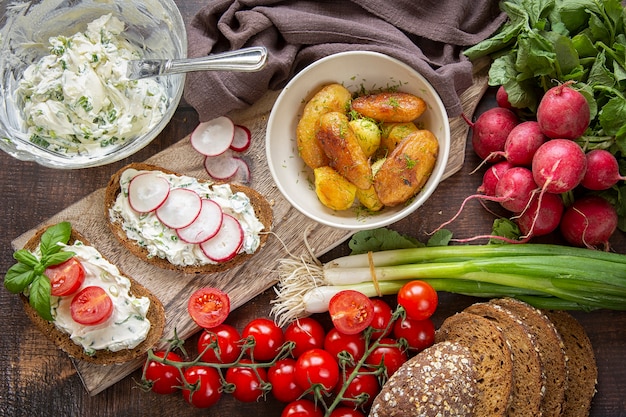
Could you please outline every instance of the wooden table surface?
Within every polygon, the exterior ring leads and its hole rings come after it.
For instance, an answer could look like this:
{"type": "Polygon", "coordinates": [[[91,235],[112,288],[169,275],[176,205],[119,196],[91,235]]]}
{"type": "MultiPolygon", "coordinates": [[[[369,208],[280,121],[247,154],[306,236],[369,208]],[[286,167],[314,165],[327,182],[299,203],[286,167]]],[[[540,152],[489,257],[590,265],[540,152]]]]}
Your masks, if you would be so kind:
{"type": "MultiPolygon", "coordinates": [[[[87,394],[71,361],[38,333],[23,313],[18,298],[2,288],[0,292],[0,314],[3,324],[0,352],[0,416],[138,416],[166,415],[189,416],[280,416],[282,405],[270,397],[257,403],[243,404],[226,395],[210,410],[196,410],[186,404],[180,395],[164,396],[142,392],[134,382],[141,376],[138,371],[94,397],[87,394]]],[[[122,166],[132,161],[142,161],[188,135],[198,122],[197,113],[183,101],[171,122],[154,142],[130,158],[102,167],[71,171],[49,169],[30,162],[19,161],[2,152],[0,156],[0,186],[2,221],[0,229],[0,273],[4,274],[13,263],[10,241],[41,223],[64,208],[106,185],[110,176],[122,166]]],[[[606,417],[626,416],[626,367],[622,364],[626,353],[626,312],[599,311],[588,313],[573,313],[585,327],[594,346],[599,370],[598,392],[594,399],[591,415],[606,417]]],[[[462,170],[443,182],[428,202],[410,217],[391,226],[396,230],[424,240],[428,231],[433,229],[456,211],[464,197],[474,193],[480,182],[480,174],[469,175],[478,162],[469,146],[466,152],[466,162],[462,170]]],[[[493,217],[476,203],[469,206],[462,217],[449,227],[459,238],[489,231],[493,217]]],[[[274,291],[268,290],[232,313],[228,322],[241,330],[252,318],[269,316],[269,304],[274,291]]],[[[467,297],[441,293],[440,305],[434,319],[438,326],[444,318],[477,300],[467,297]]],[[[179,0],[178,4],[185,21],[189,21],[205,2],[196,0],[179,0]]],[[[619,231],[611,242],[613,251],[626,254],[626,236],[619,231]]],[[[347,245],[343,244],[325,255],[323,261],[348,253],[347,245]]],[[[489,91],[477,109],[478,113],[493,105],[493,91],[489,91]]],[[[561,243],[559,236],[549,236],[542,241],[561,243]]],[[[194,336],[186,344],[193,348],[198,336],[194,336]]]]}

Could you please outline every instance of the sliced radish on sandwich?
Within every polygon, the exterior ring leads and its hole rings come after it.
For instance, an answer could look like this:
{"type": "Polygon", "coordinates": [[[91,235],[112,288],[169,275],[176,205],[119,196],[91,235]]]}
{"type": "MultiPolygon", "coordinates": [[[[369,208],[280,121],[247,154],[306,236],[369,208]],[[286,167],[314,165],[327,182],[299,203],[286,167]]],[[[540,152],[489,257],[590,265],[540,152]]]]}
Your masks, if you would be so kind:
{"type": "Polygon", "coordinates": [[[176,231],[180,239],[191,244],[199,244],[215,236],[220,229],[223,218],[223,213],[219,204],[212,200],[206,199],[202,199],[202,203],[200,212],[194,221],[189,226],[178,229],[176,231]]]}
{"type": "Polygon", "coordinates": [[[238,163],[233,156],[232,151],[228,150],[217,156],[206,156],[204,162],[205,169],[210,176],[215,179],[225,181],[231,179],[236,173],[239,167],[238,163]]]}
{"type": "Polygon", "coordinates": [[[151,172],[145,172],[137,175],[131,179],[128,187],[129,203],[132,209],[141,213],[146,213],[155,210],[163,204],[167,198],[170,192],[170,186],[168,181],[164,178],[159,176],[155,173],[151,172]]]}
{"type": "Polygon", "coordinates": [[[242,152],[246,151],[249,147],[251,143],[251,134],[250,130],[246,127],[241,125],[235,125],[234,135],[233,140],[230,146],[231,149],[238,152],[242,152]]]}
{"type": "Polygon", "coordinates": [[[173,229],[179,229],[190,225],[198,216],[201,210],[202,203],[200,197],[195,191],[181,188],[171,190],[166,200],[156,211],[156,216],[164,225],[173,229]]]}
{"type": "Polygon", "coordinates": [[[224,213],[223,217],[222,226],[216,235],[199,245],[208,258],[216,262],[225,262],[235,257],[243,244],[244,234],[243,229],[237,219],[228,214],[224,213]]]}
{"type": "Polygon", "coordinates": [[[221,116],[209,121],[200,123],[191,133],[190,142],[193,148],[203,155],[210,156],[214,156],[222,154],[229,148],[233,141],[235,130],[235,126],[232,120],[225,116],[221,116]]]}

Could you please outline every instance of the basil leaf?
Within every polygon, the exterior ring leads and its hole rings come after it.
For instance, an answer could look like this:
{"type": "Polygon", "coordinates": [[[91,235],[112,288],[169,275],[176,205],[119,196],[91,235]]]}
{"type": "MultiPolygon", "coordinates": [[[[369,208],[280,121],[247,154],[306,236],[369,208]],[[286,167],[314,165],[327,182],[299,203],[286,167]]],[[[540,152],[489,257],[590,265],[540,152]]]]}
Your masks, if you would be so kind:
{"type": "Polygon", "coordinates": [[[6,289],[11,292],[17,294],[22,293],[31,283],[36,275],[33,269],[29,266],[22,263],[18,263],[10,267],[5,276],[4,283],[6,289]]]}
{"type": "Polygon", "coordinates": [[[62,222],[50,227],[42,234],[40,246],[42,257],[59,252],[61,249],[60,243],[66,244],[69,240],[71,233],[71,224],[68,222],[62,222]]]}
{"type": "Polygon", "coordinates": [[[53,320],[51,313],[50,295],[51,291],[51,285],[49,279],[42,275],[38,275],[35,279],[30,287],[29,300],[30,305],[37,311],[40,316],[46,320],[51,321],[53,320]]]}
{"type": "Polygon", "coordinates": [[[75,254],[74,252],[66,251],[62,251],[50,255],[42,259],[42,264],[44,268],[46,268],[53,265],[57,265],[62,263],[73,257],[75,254]]]}
{"type": "Polygon", "coordinates": [[[39,259],[29,251],[24,249],[16,251],[13,255],[14,259],[21,263],[33,268],[39,263],[39,259]]]}

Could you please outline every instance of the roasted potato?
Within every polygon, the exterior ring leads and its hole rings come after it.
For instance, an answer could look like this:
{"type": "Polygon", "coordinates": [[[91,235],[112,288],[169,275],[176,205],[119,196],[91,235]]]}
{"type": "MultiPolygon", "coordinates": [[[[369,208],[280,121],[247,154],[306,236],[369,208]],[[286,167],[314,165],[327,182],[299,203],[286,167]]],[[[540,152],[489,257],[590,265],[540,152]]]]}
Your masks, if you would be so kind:
{"type": "Polygon", "coordinates": [[[381,143],[379,149],[379,154],[382,156],[390,154],[401,141],[411,133],[420,129],[412,122],[406,122],[404,123],[389,123],[383,124],[381,131],[381,143]]]}
{"type": "Polygon", "coordinates": [[[362,96],[355,98],[351,103],[351,108],[363,116],[382,122],[397,122],[401,123],[415,121],[426,109],[426,104],[424,100],[412,94],[399,92],[381,92],[362,96]]]}
{"type": "Polygon", "coordinates": [[[315,191],[321,203],[334,210],[345,210],[351,207],[354,202],[357,187],[355,186],[332,168],[327,166],[314,169],[314,175],[315,191]]]}
{"type": "Polygon", "coordinates": [[[330,112],[320,116],[319,129],[317,133],[317,137],[322,148],[329,160],[329,166],[333,168],[358,188],[367,189],[372,185],[372,177],[369,162],[349,124],[348,118],[344,113],[336,112],[330,112]]]}
{"type": "Polygon", "coordinates": [[[329,160],[321,148],[316,136],[317,131],[319,127],[319,119],[321,115],[330,112],[345,112],[349,105],[350,101],[352,97],[350,91],[340,84],[334,83],[325,86],[320,90],[308,101],[303,110],[303,114],[298,122],[296,133],[298,151],[306,165],[314,169],[318,167],[328,165],[329,160]]]}
{"type": "Polygon", "coordinates": [[[366,156],[369,157],[373,155],[378,149],[381,143],[381,132],[376,122],[370,119],[360,118],[349,121],[349,126],[355,134],[358,141],[366,156]]]}
{"type": "Polygon", "coordinates": [[[439,144],[433,133],[427,130],[421,130],[412,133],[403,140],[386,159],[374,176],[373,184],[380,201],[386,206],[394,206],[404,203],[416,194],[423,186],[433,171],[439,150],[439,144]]]}
{"type": "Polygon", "coordinates": [[[377,211],[381,210],[384,206],[380,200],[373,185],[366,190],[356,188],[356,197],[362,205],[371,211],[377,211]]]}

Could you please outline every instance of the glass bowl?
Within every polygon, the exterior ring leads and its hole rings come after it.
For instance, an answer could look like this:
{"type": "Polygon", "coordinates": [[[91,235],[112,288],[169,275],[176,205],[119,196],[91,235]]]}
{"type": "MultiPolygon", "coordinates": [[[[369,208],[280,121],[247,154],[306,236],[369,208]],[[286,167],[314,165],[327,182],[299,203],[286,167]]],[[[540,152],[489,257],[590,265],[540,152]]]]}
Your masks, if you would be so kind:
{"type": "Polygon", "coordinates": [[[110,14],[123,22],[125,27],[122,36],[132,44],[139,47],[144,58],[185,58],[187,54],[187,38],[183,19],[173,0],[37,0],[8,4],[4,1],[0,8],[4,6],[0,32],[0,148],[17,159],[36,162],[47,167],[65,169],[83,168],[108,164],[132,155],[152,141],[167,125],[177,108],[182,96],[184,84],[184,74],[155,78],[156,82],[165,90],[166,105],[162,117],[146,127],[139,133],[107,146],[89,152],[59,152],[32,141],[25,120],[23,99],[17,90],[26,68],[51,53],[49,38],[63,36],[69,37],[86,30],[87,24],[104,15],[110,14]]]}

